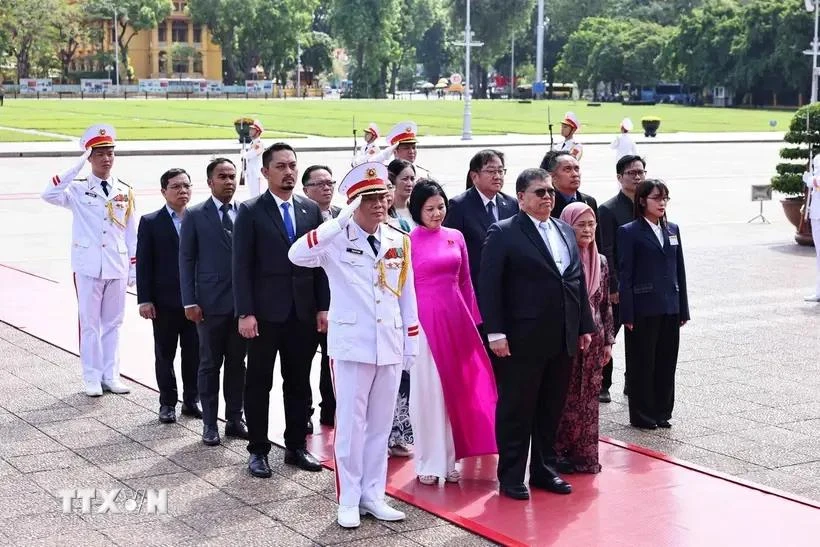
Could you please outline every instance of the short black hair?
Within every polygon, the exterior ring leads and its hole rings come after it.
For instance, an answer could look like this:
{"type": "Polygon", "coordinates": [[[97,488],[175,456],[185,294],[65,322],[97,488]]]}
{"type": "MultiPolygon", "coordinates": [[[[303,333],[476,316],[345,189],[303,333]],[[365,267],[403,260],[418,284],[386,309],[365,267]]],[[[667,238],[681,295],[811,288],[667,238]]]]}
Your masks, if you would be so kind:
{"type": "Polygon", "coordinates": [[[516,179],[516,193],[522,193],[526,191],[535,180],[546,180],[550,177],[546,170],[539,168],[528,168],[521,172],[516,179]]]}
{"type": "Polygon", "coordinates": [[[618,160],[616,164],[616,173],[619,175],[623,175],[627,166],[631,164],[636,161],[640,161],[645,169],[646,165],[645,160],[641,156],[635,155],[625,155],[618,160]]]}
{"type": "Polygon", "coordinates": [[[541,161],[540,168],[548,172],[549,173],[553,173],[556,169],[560,162],[562,157],[567,156],[573,157],[569,152],[565,151],[556,151],[552,150],[547,152],[541,161]]]}
{"type": "Polygon", "coordinates": [[[466,189],[470,189],[473,185],[471,176],[470,175],[471,172],[480,172],[486,164],[494,158],[498,158],[503,166],[505,166],[505,157],[503,152],[493,149],[483,149],[478,152],[471,158],[466,179],[466,189]]]}
{"type": "Polygon", "coordinates": [[[408,201],[408,210],[414,222],[418,225],[423,226],[421,218],[421,212],[427,200],[432,197],[439,195],[444,199],[445,208],[448,207],[449,202],[445,192],[439,183],[433,179],[425,178],[421,178],[414,186],[408,201]]]}
{"type": "Polygon", "coordinates": [[[184,174],[188,177],[189,184],[191,180],[190,176],[185,169],[179,168],[172,168],[167,171],[161,175],[160,181],[161,185],[161,189],[167,189],[168,184],[169,180],[179,175],[184,174]]]}
{"type": "Polygon", "coordinates": [[[206,175],[208,180],[211,180],[214,171],[217,166],[224,163],[228,163],[235,167],[235,164],[229,159],[225,157],[216,157],[210,161],[206,168],[206,175]]]}
{"type": "Polygon", "coordinates": [[[406,160],[400,159],[393,159],[387,167],[388,173],[388,177],[391,182],[395,184],[396,179],[400,173],[408,167],[412,168],[414,173],[416,172],[415,167],[412,163],[406,160]]]}
{"type": "Polygon", "coordinates": [[[304,171],[301,180],[303,187],[310,178],[311,174],[315,171],[322,170],[326,170],[331,176],[333,175],[332,171],[328,166],[322,165],[311,165],[304,171]]]}
{"type": "Polygon", "coordinates": [[[294,149],[286,143],[282,142],[277,142],[268,147],[262,154],[262,164],[267,169],[274,153],[279,151],[286,150],[292,151],[295,157],[296,155],[294,149]]]}
{"type": "MultiPolygon", "coordinates": [[[[662,196],[667,197],[669,196],[669,188],[664,182],[659,179],[647,179],[640,183],[636,189],[634,202],[635,206],[635,218],[639,218],[643,217],[646,209],[646,199],[656,187],[660,190],[662,196]]],[[[665,218],[660,221],[665,224],[665,218]]]]}

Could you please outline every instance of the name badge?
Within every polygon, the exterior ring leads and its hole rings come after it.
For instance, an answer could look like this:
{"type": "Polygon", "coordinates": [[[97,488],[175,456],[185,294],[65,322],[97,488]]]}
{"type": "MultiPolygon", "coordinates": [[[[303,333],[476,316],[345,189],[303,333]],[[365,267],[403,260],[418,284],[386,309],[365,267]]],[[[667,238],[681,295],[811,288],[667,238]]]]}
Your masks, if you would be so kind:
{"type": "Polygon", "coordinates": [[[669,237],[670,245],[675,246],[679,245],[678,236],[676,235],[670,235],[669,237]]]}
{"type": "Polygon", "coordinates": [[[85,194],[87,196],[96,198],[97,196],[98,198],[97,194],[96,194],[92,192],[86,191],[85,194]]]}
{"type": "Polygon", "coordinates": [[[353,248],[347,248],[346,251],[347,252],[358,255],[362,255],[363,253],[363,251],[359,249],[353,248]]]}

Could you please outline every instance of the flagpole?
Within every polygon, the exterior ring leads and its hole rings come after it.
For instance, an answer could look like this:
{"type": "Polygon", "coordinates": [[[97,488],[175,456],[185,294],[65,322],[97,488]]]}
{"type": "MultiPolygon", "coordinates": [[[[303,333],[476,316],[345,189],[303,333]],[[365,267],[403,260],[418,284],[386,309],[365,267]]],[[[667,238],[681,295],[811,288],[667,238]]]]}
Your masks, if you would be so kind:
{"type": "Polygon", "coordinates": [[[812,68],[811,105],[818,101],[818,83],[817,79],[818,57],[818,23],[820,20],[820,0],[814,0],[814,35],[812,47],[812,68]]]}

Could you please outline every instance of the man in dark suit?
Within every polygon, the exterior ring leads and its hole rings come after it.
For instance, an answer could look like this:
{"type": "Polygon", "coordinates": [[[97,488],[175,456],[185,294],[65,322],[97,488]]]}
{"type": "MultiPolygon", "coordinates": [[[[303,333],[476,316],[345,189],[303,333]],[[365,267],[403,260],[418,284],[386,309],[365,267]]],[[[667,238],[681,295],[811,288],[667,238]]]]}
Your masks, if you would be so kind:
{"type": "Polygon", "coordinates": [[[249,471],[254,477],[267,478],[271,476],[268,456],[271,446],[268,436],[269,402],[276,356],[280,353],[285,415],[285,463],[310,471],[321,471],[321,464],[306,450],[306,441],[310,390],[309,371],[318,343],[317,332],[326,333],[330,295],[327,278],[322,269],[295,266],[288,258],[288,251],[295,240],[323,223],[319,207],[312,200],[293,195],[298,173],[296,154],[286,143],[275,143],[263,152],[262,173],[268,183],[268,190],[240,206],[235,228],[233,255],[234,291],[240,334],[248,340],[248,366],[245,390],[246,415],[249,433],[249,471]]]}
{"type": "MultiPolygon", "coordinates": [[[[619,317],[618,262],[618,254],[616,233],[619,227],[628,223],[634,219],[634,198],[637,187],[646,177],[645,162],[640,156],[626,155],[619,159],[616,165],[616,173],[621,189],[617,195],[601,205],[598,210],[599,252],[605,256],[609,267],[610,293],[610,301],[612,305],[615,333],[616,337],[621,325],[619,317]]],[[[606,403],[611,402],[610,389],[612,385],[613,361],[611,357],[609,361],[603,368],[603,381],[599,401],[606,403]]],[[[624,394],[628,393],[624,386],[624,394]]]]}
{"type": "Polygon", "coordinates": [[[553,465],[558,461],[553,446],[568,387],[571,357],[589,345],[594,327],[585,284],[583,268],[572,227],[550,216],[555,191],[546,172],[540,169],[526,169],[515,182],[521,212],[490,227],[482,256],[479,280],[479,304],[492,351],[500,360],[498,379],[499,396],[496,417],[496,434],[499,452],[498,475],[501,494],[516,499],[529,499],[529,491],[524,484],[525,468],[530,444],[530,485],[563,494],[571,493],[571,487],[559,477],[553,465]]]}
{"type": "Polygon", "coordinates": [[[198,375],[198,385],[203,415],[203,443],[212,446],[220,444],[217,421],[220,370],[224,362],[223,394],[226,406],[225,415],[226,420],[225,435],[229,437],[247,438],[247,431],[242,421],[246,342],[238,333],[234,310],[231,252],[236,206],[233,199],[236,188],[236,168],[228,158],[214,158],[205,169],[212,196],[205,201],[190,208],[183,219],[180,235],[180,250],[179,259],[181,294],[186,317],[196,323],[200,342],[200,363],[198,375]]]}
{"type": "Polygon", "coordinates": [[[471,277],[475,291],[479,289],[478,282],[482,250],[488,229],[493,223],[513,216],[520,210],[516,199],[502,192],[506,170],[504,166],[504,156],[500,151],[485,149],[475,154],[471,160],[467,177],[472,186],[465,192],[449,200],[449,206],[443,225],[460,231],[465,239],[469,261],[471,277]]]}
{"type": "MultiPolygon", "coordinates": [[[[316,203],[319,207],[324,221],[337,217],[341,209],[331,204],[336,184],[330,168],[323,165],[312,165],[303,172],[302,183],[305,195],[316,203]]],[[[336,403],[330,368],[330,361],[327,351],[327,333],[319,333],[319,345],[321,349],[320,374],[319,388],[321,397],[320,408],[320,424],[334,428],[336,403]]],[[[313,401],[311,392],[309,403],[309,417],[313,414],[313,401]]],[[[313,433],[313,425],[309,418],[308,424],[308,433],[313,433]]]]}
{"type": "Polygon", "coordinates": [[[191,193],[191,179],[184,169],[174,168],[165,172],[160,179],[162,194],[166,201],[165,205],[157,211],[142,216],[139,223],[136,256],[137,294],[140,314],[143,318],[152,320],[155,360],[155,373],[160,395],[159,422],[172,423],[176,421],[175,407],[178,399],[177,382],[174,370],[174,361],[178,342],[181,350],[181,366],[183,389],[183,401],[181,414],[196,418],[203,418],[198,405],[197,373],[199,364],[198,338],[195,324],[187,319],[181,302],[179,270],[179,231],[191,193]]]}
{"type": "MultiPolygon", "coordinates": [[[[561,213],[568,204],[579,200],[591,207],[597,218],[597,201],[591,196],[583,193],[578,190],[581,184],[580,163],[571,153],[562,151],[551,151],[546,154],[541,163],[541,168],[547,171],[550,175],[556,192],[554,205],[551,215],[555,218],[560,218],[561,213]]],[[[598,236],[596,232],[596,242],[598,242],[598,236]]]]}

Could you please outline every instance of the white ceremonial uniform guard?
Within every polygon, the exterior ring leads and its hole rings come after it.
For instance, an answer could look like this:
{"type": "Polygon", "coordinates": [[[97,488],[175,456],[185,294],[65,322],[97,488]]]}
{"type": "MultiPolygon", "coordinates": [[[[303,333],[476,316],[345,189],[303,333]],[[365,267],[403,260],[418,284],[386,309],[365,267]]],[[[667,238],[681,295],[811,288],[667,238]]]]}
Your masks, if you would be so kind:
{"type": "Polygon", "coordinates": [[[620,133],[613,141],[609,147],[615,150],[615,160],[616,164],[622,157],[629,155],[638,155],[636,146],[629,133],[634,128],[633,123],[630,118],[624,118],[620,125],[620,133]]]}
{"type": "Polygon", "coordinates": [[[305,267],[323,267],[328,277],[331,293],[331,302],[328,314],[328,353],[333,360],[334,381],[337,404],[334,454],[337,479],[338,523],[347,529],[359,526],[361,514],[371,514],[381,520],[402,520],[406,516],[384,502],[387,468],[387,447],[402,370],[409,369],[418,351],[419,326],[408,235],[386,224],[387,169],[383,164],[370,162],[356,167],[342,181],[339,190],[347,196],[349,204],[338,215],[293,243],[288,256],[293,263],[305,267]]]}
{"type": "Polygon", "coordinates": [[[812,163],[812,173],[806,172],[803,176],[803,180],[810,192],[810,200],[808,213],[808,217],[811,223],[812,236],[815,243],[816,259],[816,285],[814,294],[805,298],[805,301],[816,302],[820,302],[820,154],[814,156],[812,163]]]}
{"type": "Polygon", "coordinates": [[[262,164],[262,156],[264,152],[264,145],[261,138],[263,128],[259,120],[255,120],[251,125],[249,136],[253,139],[249,147],[244,153],[244,168],[243,175],[250,194],[251,198],[258,196],[260,193],[260,183],[262,176],[261,172],[262,164]]]}
{"type": "Polygon", "coordinates": [[[567,112],[564,118],[561,122],[561,133],[565,140],[559,147],[559,151],[564,151],[569,153],[580,161],[583,154],[583,146],[575,140],[575,134],[580,128],[580,123],[573,112],[567,112]]]}
{"type": "Polygon", "coordinates": [[[85,392],[90,396],[100,396],[104,390],[116,393],[128,393],[129,389],[119,379],[119,331],[123,321],[127,286],[133,286],[136,279],[136,260],[137,220],[133,192],[130,186],[110,174],[114,158],[115,131],[109,125],[94,125],[86,131],[80,142],[85,151],[80,162],[59,176],[54,176],[41,196],[45,201],[71,210],[73,219],[71,261],[78,301],[80,336],[80,354],[85,392]],[[92,164],[92,173],[86,178],[76,178],[87,162],[92,164]]]}
{"type": "Polygon", "coordinates": [[[392,156],[397,145],[390,146],[382,151],[377,143],[379,136],[378,126],[374,123],[370,123],[368,127],[364,132],[364,144],[357,150],[351,163],[352,168],[367,162],[378,162],[383,163],[388,161],[392,156]]]}

